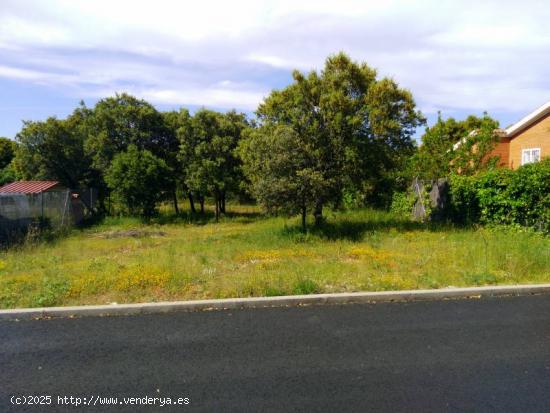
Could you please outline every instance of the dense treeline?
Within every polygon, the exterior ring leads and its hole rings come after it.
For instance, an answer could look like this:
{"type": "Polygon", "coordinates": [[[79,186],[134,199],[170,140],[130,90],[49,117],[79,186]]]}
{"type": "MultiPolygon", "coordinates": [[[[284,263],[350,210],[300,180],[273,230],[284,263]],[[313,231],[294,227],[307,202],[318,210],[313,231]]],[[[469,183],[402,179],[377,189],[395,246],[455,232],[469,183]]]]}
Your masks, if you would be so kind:
{"type": "Polygon", "coordinates": [[[202,109],[191,116],[185,108],[177,112],[160,112],[147,102],[124,93],[100,100],[93,108],[88,108],[83,104],[65,119],[50,118],[42,122],[24,122],[23,128],[17,135],[17,149],[11,164],[16,176],[21,179],[54,179],[71,188],[95,187],[99,190],[99,208],[105,211],[107,197],[128,213],[149,216],[155,213],[156,207],[160,201],[170,199],[178,213],[178,193],[186,193],[194,210],[194,196],[199,202],[204,213],[204,197],[211,195],[219,206],[218,212],[224,212],[226,194],[237,187],[242,180],[239,162],[235,150],[243,129],[250,126],[245,115],[232,111],[224,114],[202,109]]]}
{"type": "Polygon", "coordinates": [[[459,223],[506,223],[548,229],[550,207],[548,197],[548,162],[522,168],[515,172],[495,169],[499,160],[489,156],[499,139],[498,122],[486,114],[459,120],[438,116],[437,122],[425,130],[419,147],[412,138],[417,127],[426,124],[411,94],[390,78],[378,78],[376,71],[365,63],[354,62],[344,53],[328,57],[322,70],[305,73],[294,71],[292,84],[280,90],[274,90],[260,104],[253,119],[235,111],[222,113],[202,108],[193,114],[183,107],[178,111],[161,112],[148,102],[124,93],[100,100],[92,109],[82,103],[65,119],[49,118],[44,121],[26,121],[14,141],[0,137],[0,185],[15,180],[57,180],[69,188],[98,188],[98,212],[105,213],[115,204],[115,211],[148,217],[154,215],[160,202],[170,201],[177,215],[180,209],[178,199],[187,198],[191,213],[205,213],[205,199],[214,204],[216,221],[225,212],[227,197],[255,199],[269,213],[300,214],[303,228],[309,213],[317,224],[323,221],[323,209],[366,205],[388,207],[409,215],[415,198],[409,187],[414,177],[429,182],[442,177],[449,178],[451,189],[446,218],[459,223]]]}
{"type": "Polygon", "coordinates": [[[412,137],[417,126],[425,123],[411,95],[391,79],[377,77],[376,71],[365,63],[354,62],[341,52],[328,58],[322,71],[306,73],[294,72],[292,83],[284,89],[273,91],[260,105],[253,120],[235,111],[223,113],[202,109],[191,115],[185,107],[178,111],[161,112],[147,102],[124,93],[100,100],[92,109],[82,103],[65,119],[49,118],[44,121],[26,121],[16,137],[17,144],[0,142],[0,159],[3,179],[53,179],[71,188],[95,187],[99,190],[100,209],[105,211],[108,199],[129,214],[153,215],[159,202],[170,199],[178,213],[178,198],[187,197],[192,211],[204,211],[205,197],[213,200],[217,218],[224,213],[227,197],[246,193],[271,212],[301,213],[305,224],[306,214],[313,214],[317,223],[322,220],[323,208],[354,204],[388,205],[393,190],[407,184],[403,172],[415,149],[412,137]]]}
{"type": "Polygon", "coordinates": [[[354,62],[342,52],[328,58],[322,71],[305,73],[294,71],[292,83],[283,89],[273,91],[259,106],[253,119],[235,111],[222,113],[202,108],[193,114],[183,107],[179,111],[161,112],[148,102],[123,93],[100,100],[92,109],[82,103],[65,119],[49,118],[44,121],[26,121],[15,142],[0,137],[0,184],[18,179],[56,179],[69,188],[97,188],[99,193],[99,211],[106,212],[108,204],[114,204],[119,212],[152,216],[161,201],[172,201],[175,212],[179,212],[178,199],[187,198],[192,213],[204,213],[206,199],[214,202],[216,219],[225,212],[227,197],[246,196],[256,200],[270,213],[300,214],[305,229],[307,215],[312,214],[316,223],[323,221],[323,208],[367,205],[388,207],[393,197],[403,210],[409,203],[404,192],[414,177],[427,180],[458,175],[472,176],[494,167],[498,159],[489,159],[488,155],[498,140],[498,123],[486,114],[481,117],[471,116],[462,121],[439,118],[433,126],[426,129],[418,148],[412,138],[417,127],[426,124],[410,92],[402,88],[392,79],[377,77],[376,71],[365,63],[354,62]]]}

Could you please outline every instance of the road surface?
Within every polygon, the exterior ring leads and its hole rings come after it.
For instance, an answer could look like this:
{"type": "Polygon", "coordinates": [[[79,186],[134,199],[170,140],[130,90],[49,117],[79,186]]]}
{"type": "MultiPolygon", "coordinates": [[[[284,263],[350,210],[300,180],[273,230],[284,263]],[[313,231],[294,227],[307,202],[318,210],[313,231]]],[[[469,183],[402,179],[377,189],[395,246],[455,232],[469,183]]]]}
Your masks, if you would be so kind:
{"type": "Polygon", "coordinates": [[[406,303],[338,305],[148,315],[19,321],[0,321],[0,411],[52,412],[57,411],[87,411],[280,412],[302,411],[306,412],[489,411],[550,412],[550,295],[535,296],[406,303]],[[21,403],[29,397],[36,402],[51,403],[39,405],[11,404],[15,396],[21,403]],[[134,403],[157,403],[146,405],[128,405],[123,397],[141,398],[134,403]],[[116,396],[116,406],[100,406],[100,402],[116,396]],[[178,405],[167,405],[167,398],[178,405]]]}

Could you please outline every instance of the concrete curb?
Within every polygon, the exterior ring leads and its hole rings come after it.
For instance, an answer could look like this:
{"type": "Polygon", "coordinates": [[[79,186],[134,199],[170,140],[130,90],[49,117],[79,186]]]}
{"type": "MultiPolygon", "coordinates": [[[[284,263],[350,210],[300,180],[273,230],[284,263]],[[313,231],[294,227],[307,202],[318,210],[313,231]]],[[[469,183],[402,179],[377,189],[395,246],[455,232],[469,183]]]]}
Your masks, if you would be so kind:
{"type": "Polygon", "coordinates": [[[163,313],[178,311],[198,311],[255,308],[296,306],[328,304],[339,304],[416,301],[487,297],[496,296],[512,296],[542,294],[550,294],[550,284],[534,284],[530,285],[496,286],[460,288],[451,288],[427,290],[415,290],[321,294],[286,296],[225,299],[144,303],[128,304],[97,305],[64,307],[52,307],[0,310],[0,319],[11,320],[63,317],[106,316],[163,313]]]}

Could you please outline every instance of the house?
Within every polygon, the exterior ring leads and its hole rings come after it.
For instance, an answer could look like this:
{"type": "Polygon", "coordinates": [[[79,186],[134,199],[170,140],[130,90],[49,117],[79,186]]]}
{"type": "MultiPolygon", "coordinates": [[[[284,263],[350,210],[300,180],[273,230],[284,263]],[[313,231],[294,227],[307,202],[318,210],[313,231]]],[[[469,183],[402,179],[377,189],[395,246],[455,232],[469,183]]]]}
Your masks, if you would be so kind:
{"type": "Polygon", "coordinates": [[[495,148],[486,156],[490,158],[498,156],[500,159],[498,165],[512,169],[516,169],[522,165],[538,161],[545,157],[550,157],[550,102],[548,102],[506,129],[500,129],[496,131],[499,137],[499,141],[495,148]]]}

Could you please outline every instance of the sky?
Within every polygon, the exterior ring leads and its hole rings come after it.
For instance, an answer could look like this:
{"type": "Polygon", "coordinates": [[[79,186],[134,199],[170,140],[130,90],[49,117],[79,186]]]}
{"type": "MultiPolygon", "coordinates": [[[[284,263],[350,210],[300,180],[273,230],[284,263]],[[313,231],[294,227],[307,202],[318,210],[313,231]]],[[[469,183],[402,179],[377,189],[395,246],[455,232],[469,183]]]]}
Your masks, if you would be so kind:
{"type": "Polygon", "coordinates": [[[431,0],[426,1],[384,0],[367,1],[345,0],[220,1],[56,0],[0,0],[0,136],[15,137],[24,120],[42,120],[49,116],[66,117],[82,99],[90,107],[99,99],[120,92],[127,92],[151,102],[160,110],[205,107],[218,110],[238,109],[252,115],[256,107],[271,90],[281,88],[290,83],[292,70],[321,70],[326,56],[341,51],[376,68],[380,77],[390,77],[412,92],[419,108],[433,125],[439,110],[444,117],[461,118],[486,111],[506,127],[550,100],[550,9],[544,1],[459,1],[431,0]]]}

